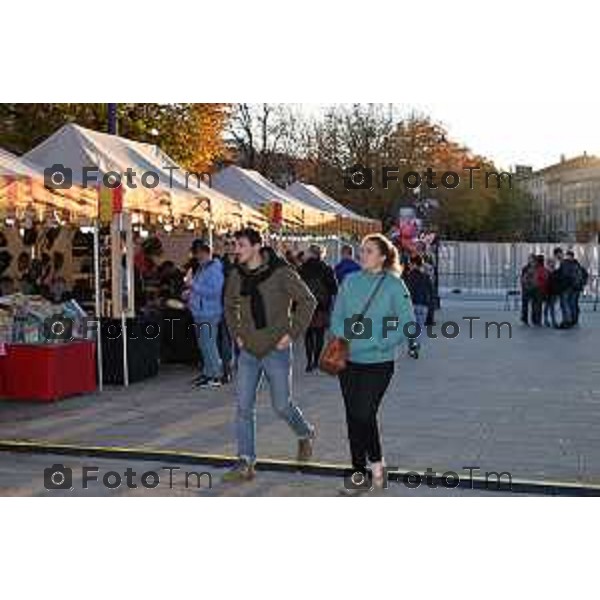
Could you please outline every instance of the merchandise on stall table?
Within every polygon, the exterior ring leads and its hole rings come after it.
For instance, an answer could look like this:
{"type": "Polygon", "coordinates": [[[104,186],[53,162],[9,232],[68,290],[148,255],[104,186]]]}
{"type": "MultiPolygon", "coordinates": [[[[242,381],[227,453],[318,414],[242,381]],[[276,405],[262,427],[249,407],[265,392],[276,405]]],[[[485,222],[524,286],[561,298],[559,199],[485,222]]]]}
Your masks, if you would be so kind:
{"type": "Polygon", "coordinates": [[[19,293],[0,298],[0,342],[33,344],[46,343],[60,343],[73,338],[89,338],[93,331],[89,331],[86,321],[86,314],[75,300],[55,304],[39,296],[29,296],[19,293]],[[49,322],[61,320],[68,324],[68,335],[48,335],[47,326],[49,322]]]}

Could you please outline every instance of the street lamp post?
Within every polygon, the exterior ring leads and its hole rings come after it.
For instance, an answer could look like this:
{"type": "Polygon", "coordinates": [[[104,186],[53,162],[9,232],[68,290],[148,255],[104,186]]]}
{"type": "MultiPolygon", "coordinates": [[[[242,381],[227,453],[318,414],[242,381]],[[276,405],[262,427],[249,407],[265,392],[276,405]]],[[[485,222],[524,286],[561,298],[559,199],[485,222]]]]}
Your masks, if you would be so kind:
{"type": "Polygon", "coordinates": [[[117,105],[116,102],[107,104],[108,110],[108,133],[112,135],[118,135],[117,105]]]}

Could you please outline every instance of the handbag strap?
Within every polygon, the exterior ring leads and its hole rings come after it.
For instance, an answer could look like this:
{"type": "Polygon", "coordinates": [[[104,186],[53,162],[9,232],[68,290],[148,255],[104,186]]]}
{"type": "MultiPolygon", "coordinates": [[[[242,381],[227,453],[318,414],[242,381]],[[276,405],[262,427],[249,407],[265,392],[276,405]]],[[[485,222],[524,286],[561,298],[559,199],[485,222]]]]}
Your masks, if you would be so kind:
{"type": "Polygon", "coordinates": [[[364,307],[360,314],[361,321],[365,316],[375,298],[385,279],[388,274],[384,272],[383,276],[380,277],[377,283],[370,294],[364,307]]]}

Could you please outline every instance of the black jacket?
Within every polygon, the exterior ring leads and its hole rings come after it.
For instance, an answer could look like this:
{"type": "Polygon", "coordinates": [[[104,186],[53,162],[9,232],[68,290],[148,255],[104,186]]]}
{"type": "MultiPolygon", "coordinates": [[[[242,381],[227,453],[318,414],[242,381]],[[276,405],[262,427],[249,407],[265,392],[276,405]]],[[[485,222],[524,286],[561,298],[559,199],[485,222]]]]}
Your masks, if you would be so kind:
{"type": "Polygon", "coordinates": [[[433,301],[433,285],[430,277],[418,269],[410,269],[404,278],[411,295],[412,301],[414,305],[431,306],[433,301]]]}
{"type": "Polygon", "coordinates": [[[557,285],[559,293],[574,290],[577,284],[578,274],[578,263],[573,260],[566,259],[561,262],[559,267],[556,272],[557,276],[557,285]]]}
{"type": "Polygon", "coordinates": [[[338,288],[335,276],[332,268],[327,265],[324,261],[314,258],[310,258],[299,267],[298,272],[300,276],[308,286],[317,301],[317,309],[328,311],[331,309],[333,299],[337,293],[338,288]]]}

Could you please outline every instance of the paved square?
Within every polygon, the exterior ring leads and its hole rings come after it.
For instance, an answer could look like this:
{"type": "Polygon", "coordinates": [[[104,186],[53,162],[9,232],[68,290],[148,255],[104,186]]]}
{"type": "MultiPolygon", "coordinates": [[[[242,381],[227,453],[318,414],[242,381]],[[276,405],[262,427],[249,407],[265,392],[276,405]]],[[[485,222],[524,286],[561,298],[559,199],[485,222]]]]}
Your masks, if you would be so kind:
{"type": "MultiPolygon", "coordinates": [[[[454,339],[426,340],[421,358],[416,361],[402,355],[396,366],[396,374],[384,402],[382,428],[387,464],[407,468],[461,471],[464,466],[476,466],[485,471],[510,471],[514,477],[546,478],[600,483],[600,365],[598,361],[600,314],[586,309],[579,328],[566,331],[522,327],[515,312],[504,312],[496,302],[447,302],[437,321],[454,321],[460,325],[460,334],[454,339]],[[510,321],[513,339],[509,339],[506,326],[499,341],[493,325],[486,340],[485,322],[510,321]],[[469,334],[469,323],[463,317],[480,317],[473,325],[473,340],[469,334]]],[[[79,397],[48,405],[28,403],[0,402],[0,439],[32,439],[88,445],[123,446],[185,450],[214,454],[234,455],[233,422],[235,412],[231,385],[216,391],[191,389],[194,372],[186,367],[164,367],[159,377],[130,387],[110,389],[101,394],[79,397]]],[[[294,393],[303,411],[319,428],[314,459],[329,462],[348,463],[348,454],[343,407],[337,380],[322,374],[305,374],[301,346],[295,350],[294,393]]],[[[277,419],[270,406],[268,392],[262,388],[258,404],[258,456],[289,459],[295,452],[295,441],[286,425],[277,419]]],[[[10,461],[16,461],[14,455],[0,455],[0,487],[11,487],[10,461]]],[[[282,480],[279,491],[298,482],[284,475],[271,475],[282,480]]]]}

